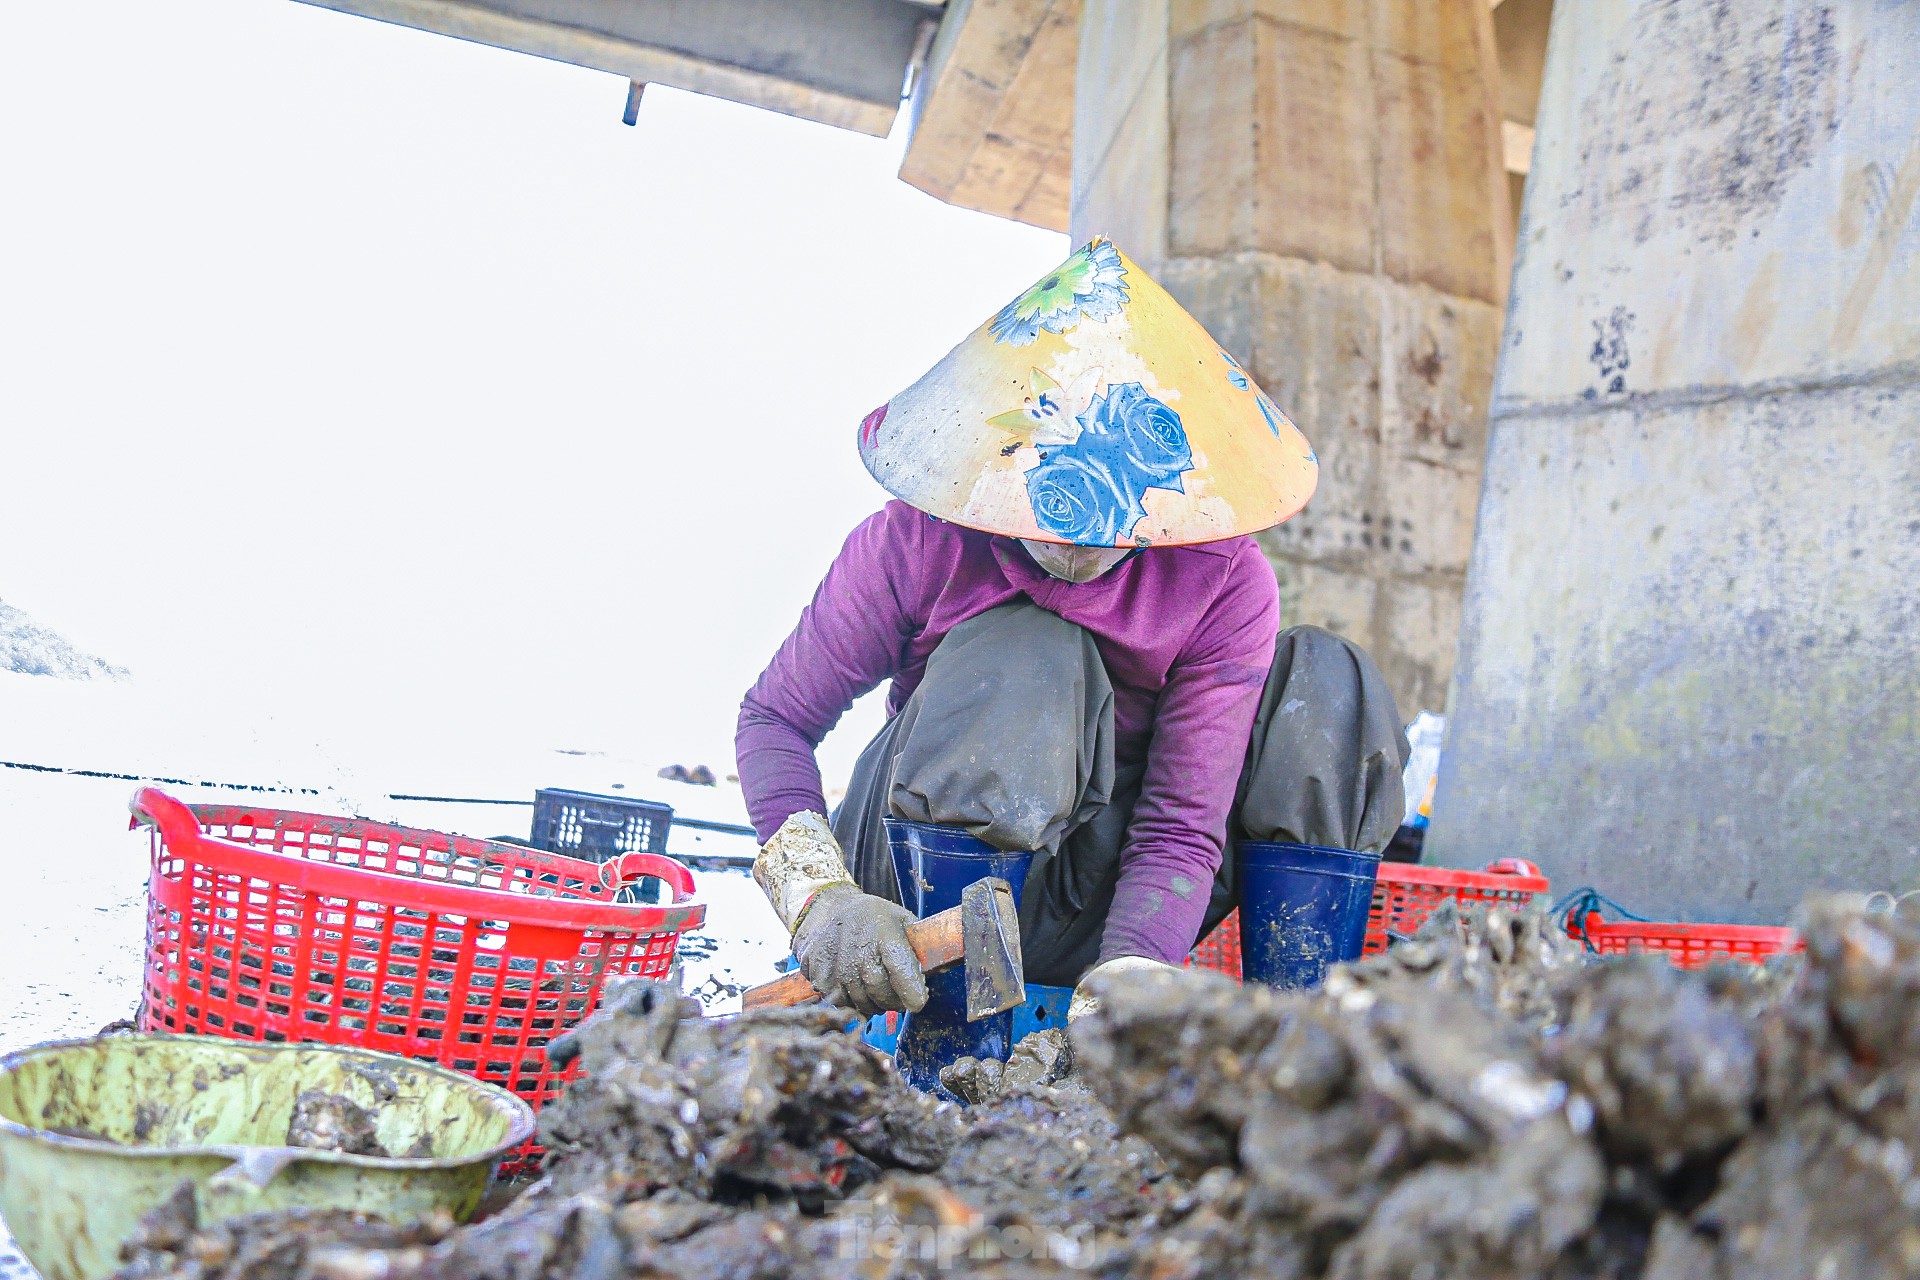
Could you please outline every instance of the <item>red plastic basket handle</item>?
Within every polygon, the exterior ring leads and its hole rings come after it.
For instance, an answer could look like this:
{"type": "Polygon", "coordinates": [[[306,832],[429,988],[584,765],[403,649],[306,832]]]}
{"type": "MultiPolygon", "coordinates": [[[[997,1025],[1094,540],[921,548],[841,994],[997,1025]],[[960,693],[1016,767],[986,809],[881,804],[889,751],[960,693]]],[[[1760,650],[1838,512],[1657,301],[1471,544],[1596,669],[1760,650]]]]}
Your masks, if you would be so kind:
{"type": "Polygon", "coordinates": [[[667,856],[644,852],[630,852],[601,864],[601,881],[607,888],[614,888],[645,877],[657,878],[671,886],[675,895],[673,900],[676,904],[690,899],[694,893],[694,882],[690,872],[685,866],[667,856]]]}
{"type": "Polygon", "coordinates": [[[135,792],[129,803],[132,818],[129,829],[142,825],[157,827],[168,845],[177,847],[185,840],[200,835],[199,823],[187,805],[155,788],[143,787],[135,792]]]}
{"type": "Polygon", "coordinates": [[[1485,873],[1496,874],[1519,875],[1533,877],[1538,877],[1542,874],[1536,864],[1524,859],[1508,857],[1497,859],[1487,864],[1484,869],[1485,873]]]}

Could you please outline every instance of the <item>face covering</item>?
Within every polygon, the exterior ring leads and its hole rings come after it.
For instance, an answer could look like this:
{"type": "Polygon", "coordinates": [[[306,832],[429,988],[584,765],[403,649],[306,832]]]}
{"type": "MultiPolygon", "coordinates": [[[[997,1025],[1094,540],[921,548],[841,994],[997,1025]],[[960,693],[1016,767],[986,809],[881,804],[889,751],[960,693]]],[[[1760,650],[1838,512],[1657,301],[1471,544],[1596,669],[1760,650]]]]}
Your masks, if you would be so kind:
{"type": "Polygon", "coordinates": [[[1072,583],[1084,583],[1095,579],[1114,567],[1133,553],[1134,548],[1106,548],[1063,545],[1020,539],[1020,543],[1034,561],[1052,577],[1072,583]]]}

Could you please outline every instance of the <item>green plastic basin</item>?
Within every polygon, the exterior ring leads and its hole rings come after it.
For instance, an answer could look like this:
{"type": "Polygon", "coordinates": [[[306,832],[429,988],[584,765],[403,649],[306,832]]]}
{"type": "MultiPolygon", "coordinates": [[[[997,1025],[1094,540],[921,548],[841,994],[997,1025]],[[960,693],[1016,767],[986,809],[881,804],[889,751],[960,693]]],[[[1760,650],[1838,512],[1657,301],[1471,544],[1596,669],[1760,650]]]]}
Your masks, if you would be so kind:
{"type": "Polygon", "coordinates": [[[463,1221],[477,1208],[498,1158],[533,1135],[531,1108],[513,1094],[456,1072],[384,1053],[336,1046],[250,1043],[191,1036],[129,1035],[35,1046],[0,1057],[0,1212],[23,1254],[47,1280],[97,1280],[117,1268],[119,1247],[143,1216],[171,1195],[184,1178],[194,1183],[201,1223],[290,1207],[350,1209],[404,1222],[442,1209],[463,1221]],[[380,1158],[288,1147],[285,1140],[297,1096],[312,1089],[339,1094],[377,1112],[379,1143],[389,1151],[423,1153],[409,1158],[380,1158]]]}

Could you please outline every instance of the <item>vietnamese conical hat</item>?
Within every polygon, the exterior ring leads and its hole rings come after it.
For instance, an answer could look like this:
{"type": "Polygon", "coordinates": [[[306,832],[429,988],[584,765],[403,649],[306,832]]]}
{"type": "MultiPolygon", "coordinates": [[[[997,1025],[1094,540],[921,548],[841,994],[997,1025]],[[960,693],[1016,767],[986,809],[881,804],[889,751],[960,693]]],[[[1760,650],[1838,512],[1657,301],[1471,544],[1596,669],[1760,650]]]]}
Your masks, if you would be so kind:
{"type": "Polygon", "coordinates": [[[1097,237],[968,336],[929,372],[861,422],[861,458],[883,488],[922,511],[966,527],[1048,542],[1105,547],[1197,544],[1262,530],[1296,515],[1314,493],[1319,464],[1306,438],[1191,315],[1112,243],[1097,237]]]}

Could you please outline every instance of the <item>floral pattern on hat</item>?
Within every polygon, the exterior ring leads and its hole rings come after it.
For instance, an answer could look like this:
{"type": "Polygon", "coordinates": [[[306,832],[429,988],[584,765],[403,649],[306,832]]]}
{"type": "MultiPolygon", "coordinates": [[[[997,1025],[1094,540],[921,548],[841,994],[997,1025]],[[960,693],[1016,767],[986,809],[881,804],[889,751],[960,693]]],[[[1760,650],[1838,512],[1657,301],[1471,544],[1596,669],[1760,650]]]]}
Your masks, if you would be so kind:
{"type": "MultiPolygon", "coordinates": [[[[1260,412],[1268,427],[1276,438],[1281,437],[1281,424],[1287,420],[1267,394],[1253,386],[1241,365],[1231,354],[1223,350],[1219,353],[1228,366],[1227,379],[1236,390],[1253,392],[1260,412]]],[[[1309,460],[1317,461],[1309,452],[1309,460]]]]}
{"type": "Polygon", "coordinates": [[[1026,397],[1022,407],[988,418],[988,424],[1022,438],[1023,442],[1041,446],[1074,444],[1081,431],[1080,418],[1088,409],[1103,380],[1103,370],[1097,367],[1086,371],[1069,387],[1063,388],[1042,370],[1034,369],[1030,372],[1031,394],[1026,397]]]}
{"type": "Polygon", "coordinates": [[[1251,389],[1251,382],[1237,360],[1229,353],[1223,350],[1219,353],[1228,366],[1227,378],[1229,382],[1236,390],[1245,391],[1251,389]]]}
{"type": "Polygon", "coordinates": [[[1061,335],[1084,319],[1107,320],[1119,315],[1129,298],[1125,267],[1112,243],[1097,239],[1073,253],[1066,261],[997,313],[990,327],[996,341],[1018,346],[1031,345],[1043,331],[1061,335]]]}
{"type": "Polygon", "coordinates": [[[1041,450],[1039,464],[1024,474],[1036,524],[1043,533],[1077,545],[1114,546],[1126,541],[1146,513],[1143,502],[1147,490],[1158,488],[1184,493],[1183,473],[1193,466],[1192,447],[1178,413],[1146,391],[1140,382],[1113,385],[1105,395],[1096,395],[1079,421],[1081,430],[1072,444],[1041,450]]]}
{"type": "Polygon", "coordinates": [[[1305,438],[1216,340],[1142,268],[1104,238],[1096,238],[967,335],[946,356],[862,424],[858,443],[864,465],[888,492],[939,519],[1006,537],[1093,547],[1185,546],[1212,542],[1269,528],[1299,512],[1315,489],[1319,469],[1305,438]]]}

